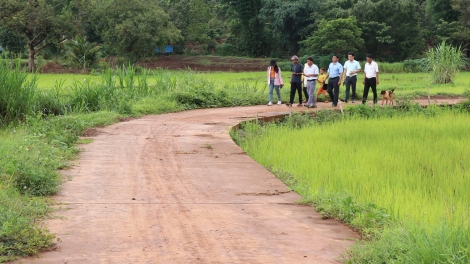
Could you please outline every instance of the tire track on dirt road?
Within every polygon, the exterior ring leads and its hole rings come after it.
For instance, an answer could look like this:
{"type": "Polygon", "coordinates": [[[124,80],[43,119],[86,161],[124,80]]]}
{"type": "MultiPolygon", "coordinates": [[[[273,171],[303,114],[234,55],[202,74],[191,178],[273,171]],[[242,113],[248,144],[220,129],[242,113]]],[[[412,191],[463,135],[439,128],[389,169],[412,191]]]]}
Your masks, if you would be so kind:
{"type": "Polygon", "coordinates": [[[312,207],[295,204],[301,197],[290,190],[270,172],[247,156],[229,137],[229,128],[246,118],[257,115],[271,116],[300,108],[254,106],[214,109],[206,109],[150,116],[119,123],[103,128],[98,128],[93,142],[85,146],[74,166],[62,174],[71,177],[53,198],[65,209],[57,213],[61,218],[48,220],[47,225],[61,240],[54,251],[43,252],[37,257],[18,260],[17,263],[260,263],[335,263],[358,236],[347,227],[333,220],[322,220],[312,207]]]}

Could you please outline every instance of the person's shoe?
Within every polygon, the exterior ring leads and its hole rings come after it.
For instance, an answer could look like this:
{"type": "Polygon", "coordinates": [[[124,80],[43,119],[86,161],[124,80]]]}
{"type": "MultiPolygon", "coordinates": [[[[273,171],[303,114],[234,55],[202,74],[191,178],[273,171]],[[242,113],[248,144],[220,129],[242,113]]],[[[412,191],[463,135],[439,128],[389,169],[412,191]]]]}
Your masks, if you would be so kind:
{"type": "Polygon", "coordinates": [[[271,101],[266,105],[268,106],[272,106],[273,105],[271,101]]]}
{"type": "Polygon", "coordinates": [[[278,100],[277,105],[281,105],[282,103],[283,102],[279,101],[278,100]]]}
{"type": "Polygon", "coordinates": [[[286,103],[286,106],[291,107],[293,105],[290,103],[286,103]]]}
{"type": "Polygon", "coordinates": [[[311,108],[317,108],[317,105],[313,105],[311,106],[309,107],[311,108]]]}
{"type": "Polygon", "coordinates": [[[299,106],[297,107],[303,106],[300,102],[297,106],[299,106]]]}
{"type": "Polygon", "coordinates": [[[355,100],[352,100],[352,103],[355,103],[355,100]]]}

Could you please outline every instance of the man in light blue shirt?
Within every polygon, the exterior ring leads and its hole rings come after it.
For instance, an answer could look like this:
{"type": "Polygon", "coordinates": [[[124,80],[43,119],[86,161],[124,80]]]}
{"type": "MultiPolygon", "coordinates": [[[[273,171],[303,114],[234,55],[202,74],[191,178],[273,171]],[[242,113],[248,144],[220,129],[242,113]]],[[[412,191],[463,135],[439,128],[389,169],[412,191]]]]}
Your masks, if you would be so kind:
{"type": "Polygon", "coordinates": [[[338,57],[337,55],[333,55],[332,59],[332,63],[330,63],[328,70],[327,79],[329,76],[328,86],[327,91],[332,101],[333,101],[331,106],[336,107],[338,103],[339,89],[341,82],[343,70],[343,66],[338,62],[338,57]]]}
{"type": "Polygon", "coordinates": [[[344,64],[343,79],[345,80],[346,90],[345,102],[347,103],[349,98],[350,88],[352,85],[352,103],[355,103],[356,93],[357,73],[361,71],[361,67],[359,63],[355,60],[354,59],[354,53],[349,51],[348,56],[348,60],[344,64]]]}

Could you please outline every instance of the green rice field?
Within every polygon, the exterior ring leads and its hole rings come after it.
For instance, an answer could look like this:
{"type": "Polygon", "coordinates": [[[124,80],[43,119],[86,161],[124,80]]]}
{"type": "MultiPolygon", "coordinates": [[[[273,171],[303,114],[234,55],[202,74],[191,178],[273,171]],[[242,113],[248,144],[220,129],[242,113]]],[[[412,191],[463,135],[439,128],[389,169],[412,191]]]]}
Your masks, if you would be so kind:
{"type": "MultiPolygon", "coordinates": [[[[289,175],[292,187],[307,200],[313,201],[320,210],[331,205],[331,201],[345,195],[347,199],[341,200],[339,207],[356,207],[364,208],[353,213],[354,220],[349,222],[353,227],[361,225],[356,222],[381,220],[371,208],[380,212],[394,223],[386,226],[373,223],[361,231],[367,233],[368,228],[379,227],[375,243],[358,246],[351,253],[351,263],[467,263],[470,259],[470,160],[470,115],[464,111],[431,107],[428,112],[376,118],[351,117],[321,124],[315,123],[299,128],[286,125],[266,125],[242,142],[241,146],[249,156],[276,174],[289,175]],[[394,244],[399,240],[409,248],[394,253],[394,244]],[[385,262],[381,262],[384,254],[391,254],[385,262]],[[374,255],[375,260],[367,259],[368,254],[374,255]],[[403,262],[396,259],[404,255],[403,262]],[[398,230],[404,230],[405,235],[398,230]]],[[[350,208],[340,210],[339,217],[349,212],[350,208]]]]}
{"type": "MultiPolygon", "coordinates": [[[[430,74],[424,73],[380,74],[380,83],[377,90],[386,89],[391,89],[396,86],[396,99],[408,95],[427,95],[427,86],[429,85],[431,95],[461,95],[465,91],[470,89],[470,72],[459,73],[453,84],[440,84],[442,85],[431,84],[430,74]]],[[[253,72],[231,73],[215,72],[213,73],[197,73],[196,75],[212,82],[218,86],[223,86],[229,84],[247,84],[261,88],[266,88],[267,95],[266,72],[253,72]]],[[[82,82],[86,80],[89,82],[101,82],[101,76],[95,75],[55,74],[38,74],[38,87],[45,89],[53,87],[54,82],[64,80],[64,87],[69,87],[75,82],[82,82]]],[[[187,74],[183,71],[153,71],[148,76],[148,84],[152,85],[156,83],[159,75],[163,73],[170,74],[174,77],[187,74]]],[[[290,75],[286,71],[283,78],[286,85],[281,91],[284,102],[288,98],[290,89],[289,85],[290,75]]],[[[360,97],[362,96],[363,88],[362,82],[363,74],[359,74],[357,88],[357,92],[360,97]]],[[[341,86],[340,90],[342,99],[344,98],[345,86],[341,86]]],[[[138,83],[137,79],[139,75],[136,75],[135,83],[138,83]]]]}

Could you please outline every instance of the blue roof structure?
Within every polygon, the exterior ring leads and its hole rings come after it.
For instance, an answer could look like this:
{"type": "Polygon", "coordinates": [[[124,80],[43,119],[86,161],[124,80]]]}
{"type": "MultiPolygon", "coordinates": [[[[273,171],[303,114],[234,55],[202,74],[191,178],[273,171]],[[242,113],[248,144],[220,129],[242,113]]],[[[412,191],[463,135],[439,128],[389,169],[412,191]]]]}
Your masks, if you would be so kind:
{"type": "MultiPolygon", "coordinates": [[[[173,51],[173,47],[170,45],[169,45],[165,47],[163,52],[166,53],[172,53],[173,51]]],[[[161,52],[159,48],[157,48],[159,47],[155,48],[155,52],[158,53],[160,53],[161,52]]]]}
{"type": "Polygon", "coordinates": [[[0,52],[3,52],[4,50],[0,45],[0,52]]]}

